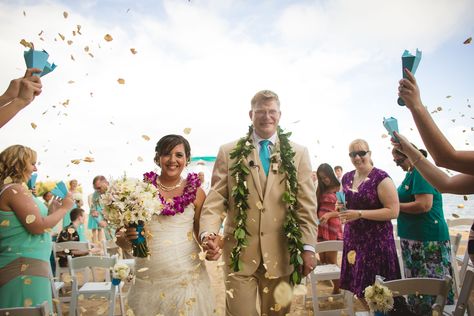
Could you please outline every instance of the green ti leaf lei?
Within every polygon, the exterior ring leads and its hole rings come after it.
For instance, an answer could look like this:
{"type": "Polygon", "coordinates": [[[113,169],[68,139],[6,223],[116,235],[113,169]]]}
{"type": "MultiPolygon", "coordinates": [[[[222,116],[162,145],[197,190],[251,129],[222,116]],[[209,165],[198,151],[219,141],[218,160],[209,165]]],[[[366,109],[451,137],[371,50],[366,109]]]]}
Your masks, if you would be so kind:
{"type": "MultiPolygon", "coordinates": [[[[295,154],[288,139],[292,132],[284,133],[282,129],[278,127],[277,132],[280,143],[280,153],[281,163],[279,169],[279,173],[285,174],[286,189],[282,195],[282,200],[287,206],[287,212],[284,227],[284,232],[288,239],[288,248],[290,256],[290,264],[294,266],[290,277],[290,281],[293,285],[301,283],[302,277],[302,270],[303,262],[302,258],[303,244],[301,240],[302,236],[297,219],[297,193],[298,187],[296,169],[293,162],[295,154]]],[[[235,219],[236,225],[233,235],[237,242],[230,255],[231,262],[230,267],[236,272],[242,270],[242,263],[240,256],[242,249],[248,245],[247,237],[248,233],[246,226],[248,205],[248,190],[246,180],[250,172],[249,168],[244,163],[244,159],[249,156],[254,148],[251,138],[253,129],[251,125],[247,135],[239,140],[236,146],[230,154],[230,158],[236,161],[230,169],[232,177],[235,179],[236,184],[232,189],[232,196],[235,202],[237,215],[235,219]]],[[[273,154],[271,158],[273,164],[277,162],[277,155],[273,154]]]]}

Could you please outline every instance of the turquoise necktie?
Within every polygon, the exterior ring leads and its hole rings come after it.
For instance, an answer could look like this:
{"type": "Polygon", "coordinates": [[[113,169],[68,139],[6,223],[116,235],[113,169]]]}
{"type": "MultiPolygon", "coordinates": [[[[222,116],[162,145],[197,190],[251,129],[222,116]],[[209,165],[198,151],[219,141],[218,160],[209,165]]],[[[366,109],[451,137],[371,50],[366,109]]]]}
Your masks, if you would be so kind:
{"type": "Polygon", "coordinates": [[[262,165],[266,175],[268,175],[270,163],[270,156],[269,147],[270,141],[268,140],[263,140],[259,142],[260,146],[260,150],[259,154],[262,165]]]}

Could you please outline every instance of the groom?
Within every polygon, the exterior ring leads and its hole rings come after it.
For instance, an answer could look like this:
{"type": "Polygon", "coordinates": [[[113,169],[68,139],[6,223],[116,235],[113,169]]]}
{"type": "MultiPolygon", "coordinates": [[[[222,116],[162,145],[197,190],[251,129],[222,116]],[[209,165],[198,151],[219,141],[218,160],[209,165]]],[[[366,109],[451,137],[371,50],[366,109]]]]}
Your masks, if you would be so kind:
{"type": "Polygon", "coordinates": [[[304,277],[315,268],[314,246],[317,238],[315,189],[311,176],[311,166],[307,148],[288,141],[286,134],[280,133],[278,126],[281,115],[279,98],[274,92],[265,90],[257,93],[251,101],[251,109],[249,113],[252,125],[247,136],[238,141],[221,146],[215,164],[212,177],[212,186],[203,206],[200,221],[200,237],[209,260],[216,260],[220,255],[222,245],[225,264],[226,308],[227,315],[258,315],[255,297],[259,296],[261,315],[284,315],[289,312],[290,306],[283,307],[276,304],[273,294],[275,287],[283,281],[290,283],[290,274],[293,279],[294,265],[290,263],[288,231],[284,227],[288,212],[288,203],[283,202],[282,197],[290,193],[296,194],[294,209],[296,229],[302,234],[299,240],[304,246],[301,256],[304,261],[300,271],[304,277]],[[223,242],[216,234],[219,230],[222,220],[227,214],[223,242]]]}

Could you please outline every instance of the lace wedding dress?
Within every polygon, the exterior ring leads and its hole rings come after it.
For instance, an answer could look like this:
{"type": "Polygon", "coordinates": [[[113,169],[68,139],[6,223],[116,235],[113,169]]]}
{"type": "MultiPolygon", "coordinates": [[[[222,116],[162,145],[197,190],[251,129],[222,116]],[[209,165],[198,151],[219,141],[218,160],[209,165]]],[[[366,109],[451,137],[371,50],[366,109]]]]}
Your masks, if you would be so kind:
{"type": "Polygon", "coordinates": [[[204,262],[200,260],[199,255],[200,249],[194,237],[193,230],[194,206],[191,202],[185,209],[183,213],[179,213],[173,216],[154,216],[153,220],[145,227],[154,237],[148,238],[148,246],[151,252],[151,258],[136,258],[136,281],[130,291],[128,299],[129,306],[137,316],[162,314],[166,316],[173,315],[202,316],[215,314],[214,296],[210,287],[210,283],[204,262]]]}

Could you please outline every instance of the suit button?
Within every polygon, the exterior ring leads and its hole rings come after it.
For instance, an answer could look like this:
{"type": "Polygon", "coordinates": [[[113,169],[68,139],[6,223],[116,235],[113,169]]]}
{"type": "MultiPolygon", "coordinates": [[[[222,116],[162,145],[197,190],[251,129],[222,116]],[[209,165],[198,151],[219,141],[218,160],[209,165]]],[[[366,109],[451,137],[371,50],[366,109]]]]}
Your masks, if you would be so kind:
{"type": "Polygon", "coordinates": [[[262,232],[259,234],[262,236],[265,234],[262,232]]]}

